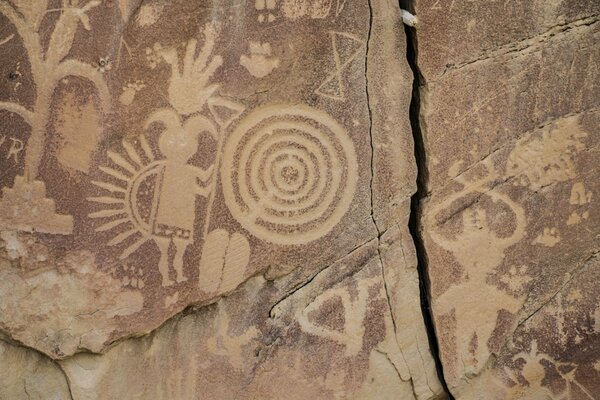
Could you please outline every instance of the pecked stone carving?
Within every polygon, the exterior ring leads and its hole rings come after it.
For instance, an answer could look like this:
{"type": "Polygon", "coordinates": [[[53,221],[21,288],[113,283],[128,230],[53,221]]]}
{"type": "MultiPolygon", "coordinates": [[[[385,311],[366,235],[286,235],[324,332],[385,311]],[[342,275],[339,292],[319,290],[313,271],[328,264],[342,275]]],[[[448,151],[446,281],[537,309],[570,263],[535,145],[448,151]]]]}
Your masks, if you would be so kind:
{"type": "MultiPolygon", "coordinates": [[[[201,4],[196,2],[67,0],[38,2],[2,0],[0,43],[2,76],[13,77],[0,82],[0,128],[12,134],[0,136],[0,276],[0,327],[7,344],[26,347],[62,372],[72,398],[195,398],[199,395],[220,398],[282,398],[293,384],[296,398],[377,398],[401,393],[409,398],[432,399],[442,394],[419,305],[417,262],[406,227],[415,174],[408,110],[413,77],[404,56],[406,40],[397,5],[386,2],[344,2],[262,1],[201,4]],[[384,92],[377,86],[389,78],[392,70],[404,77],[384,92]],[[381,198],[378,191],[390,173],[397,178],[381,198]],[[133,353],[148,355],[148,364],[133,353]],[[165,366],[156,371],[149,364],[165,366]]],[[[29,363],[22,367],[24,376],[31,374],[29,363]]]]}
{"type": "Polygon", "coordinates": [[[440,360],[449,389],[456,399],[591,399],[597,397],[599,345],[595,324],[595,291],[580,280],[592,278],[598,250],[598,218],[594,201],[599,172],[595,156],[598,133],[598,45],[598,3],[569,1],[531,2],[492,2],[475,10],[463,3],[420,0],[413,3],[420,22],[416,34],[419,45],[418,64],[421,74],[421,125],[426,153],[427,180],[420,221],[427,259],[433,322],[440,347],[440,360]]]}

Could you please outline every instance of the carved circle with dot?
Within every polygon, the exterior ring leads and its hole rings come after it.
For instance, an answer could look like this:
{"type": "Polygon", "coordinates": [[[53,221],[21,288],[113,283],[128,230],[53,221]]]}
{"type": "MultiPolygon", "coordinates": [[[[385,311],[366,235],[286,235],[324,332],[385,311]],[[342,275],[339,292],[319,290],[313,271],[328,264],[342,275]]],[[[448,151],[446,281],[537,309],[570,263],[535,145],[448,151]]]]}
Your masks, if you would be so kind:
{"type": "Polygon", "coordinates": [[[257,109],[248,114],[233,131],[225,144],[221,176],[225,201],[232,214],[244,228],[262,240],[283,245],[304,244],[324,236],[340,221],[352,202],[358,178],[357,161],[353,143],[342,126],[325,112],[303,105],[269,105],[257,109]]]}

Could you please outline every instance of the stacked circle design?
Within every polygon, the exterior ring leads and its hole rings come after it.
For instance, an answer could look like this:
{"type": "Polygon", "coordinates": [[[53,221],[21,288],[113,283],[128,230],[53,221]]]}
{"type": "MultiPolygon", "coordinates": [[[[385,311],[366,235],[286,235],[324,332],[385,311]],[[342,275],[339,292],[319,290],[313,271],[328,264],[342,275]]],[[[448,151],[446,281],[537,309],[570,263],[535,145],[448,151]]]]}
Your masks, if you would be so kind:
{"type": "Polygon", "coordinates": [[[357,162],[353,143],[342,126],[330,116],[322,111],[303,105],[270,105],[253,110],[236,127],[225,144],[221,176],[225,201],[232,214],[244,228],[262,240],[283,245],[303,244],[318,239],[326,234],[339,222],[350,206],[358,179],[357,162]]]}

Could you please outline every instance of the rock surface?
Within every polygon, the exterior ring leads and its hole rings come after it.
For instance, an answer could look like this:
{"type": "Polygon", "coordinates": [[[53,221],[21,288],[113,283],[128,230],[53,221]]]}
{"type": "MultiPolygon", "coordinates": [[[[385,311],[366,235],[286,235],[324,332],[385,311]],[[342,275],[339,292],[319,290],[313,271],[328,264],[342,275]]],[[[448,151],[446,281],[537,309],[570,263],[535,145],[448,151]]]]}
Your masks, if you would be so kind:
{"type": "Polygon", "coordinates": [[[410,199],[416,190],[416,169],[409,116],[413,75],[406,60],[406,38],[398,5],[390,1],[362,2],[295,0],[200,3],[187,1],[0,0],[0,104],[0,328],[4,336],[0,354],[1,398],[146,399],[246,398],[433,399],[443,396],[421,311],[416,252],[408,230],[410,199]]]}
{"type": "Polygon", "coordinates": [[[421,102],[420,120],[427,173],[426,196],[422,201],[421,231],[427,255],[431,306],[445,380],[456,399],[543,399],[547,398],[596,399],[600,390],[600,315],[598,309],[598,253],[600,246],[599,182],[598,145],[600,138],[600,40],[600,3],[593,1],[494,1],[483,3],[428,0],[416,0],[413,9],[419,17],[417,63],[422,77],[419,90],[421,102]]]}
{"type": "Polygon", "coordinates": [[[312,399],[410,399],[427,400],[596,399],[600,390],[600,244],[600,164],[600,2],[575,0],[466,2],[433,0],[400,1],[412,15],[390,0],[261,0],[214,2],[150,0],[0,0],[0,149],[0,399],[312,399]]]}

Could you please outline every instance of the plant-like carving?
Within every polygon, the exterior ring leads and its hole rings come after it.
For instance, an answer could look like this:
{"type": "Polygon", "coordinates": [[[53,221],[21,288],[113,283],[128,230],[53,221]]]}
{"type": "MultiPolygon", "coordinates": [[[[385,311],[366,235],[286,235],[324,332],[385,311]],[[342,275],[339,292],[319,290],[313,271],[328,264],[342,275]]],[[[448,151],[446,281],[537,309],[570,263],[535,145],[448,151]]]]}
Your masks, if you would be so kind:
{"type": "MultiPolygon", "coordinates": [[[[46,138],[46,126],[48,122],[52,97],[58,82],[68,76],[75,76],[91,81],[97,89],[104,112],[108,110],[110,103],[108,88],[100,72],[91,65],[67,57],[72,47],[80,23],[85,30],[90,30],[90,22],[87,13],[93,8],[102,3],[98,0],[62,0],[61,10],[49,10],[47,0],[14,0],[10,2],[4,0],[0,2],[0,11],[12,24],[21,38],[29,60],[34,84],[35,102],[31,109],[17,103],[0,101],[0,110],[4,110],[17,114],[32,128],[25,152],[24,178],[27,183],[21,190],[29,193],[28,187],[37,179],[40,161],[46,138]],[[45,50],[39,32],[40,25],[46,14],[55,11],[61,11],[55,25],[45,50]]],[[[39,230],[36,224],[36,216],[22,212],[18,215],[11,214],[7,209],[15,206],[7,204],[4,196],[0,203],[0,213],[5,219],[4,223],[16,229],[35,230],[51,233],[69,233],[73,230],[61,218],[60,229],[53,229],[51,222],[45,220],[45,227],[39,230]]],[[[20,196],[21,201],[26,201],[27,196],[20,196]]],[[[37,193],[42,199],[46,193],[37,193]]],[[[69,217],[56,215],[56,217],[69,217]]]]}

